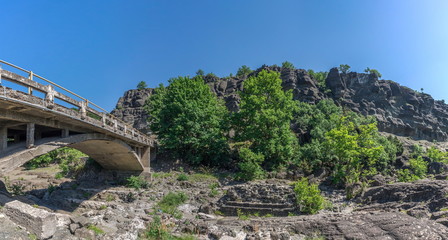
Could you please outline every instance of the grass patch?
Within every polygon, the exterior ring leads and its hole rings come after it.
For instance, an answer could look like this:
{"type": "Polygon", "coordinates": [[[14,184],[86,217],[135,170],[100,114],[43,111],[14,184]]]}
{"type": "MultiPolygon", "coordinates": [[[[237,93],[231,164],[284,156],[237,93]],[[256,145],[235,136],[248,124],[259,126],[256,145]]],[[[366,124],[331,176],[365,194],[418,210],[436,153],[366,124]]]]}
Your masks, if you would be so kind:
{"type": "Polygon", "coordinates": [[[126,179],[126,186],[138,190],[142,188],[147,189],[145,188],[149,188],[149,183],[141,176],[132,176],[126,179]]]}
{"type": "Polygon", "coordinates": [[[166,195],[163,198],[157,205],[158,208],[165,213],[170,214],[177,218],[181,218],[182,216],[181,214],[177,209],[178,206],[184,203],[188,200],[188,196],[184,193],[183,192],[179,192],[175,193],[171,192],[166,195]]]}
{"type": "Polygon", "coordinates": [[[106,201],[109,202],[114,201],[116,198],[114,195],[110,194],[109,193],[106,197],[106,201]]]}
{"type": "Polygon", "coordinates": [[[147,229],[143,234],[142,239],[159,240],[194,240],[198,239],[195,236],[191,235],[186,235],[178,237],[179,236],[174,236],[169,232],[170,230],[169,226],[162,222],[159,216],[155,216],[153,221],[149,224],[147,229]]]}
{"type": "Polygon", "coordinates": [[[91,230],[97,235],[101,235],[105,233],[102,229],[94,225],[90,225],[86,228],[90,230],[91,230]]]}
{"type": "Polygon", "coordinates": [[[200,173],[196,173],[189,176],[189,180],[192,182],[197,182],[214,181],[218,181],[218,178],[215,176],[211,174],[200,173]]]}
{"type": "Polygon", "coordinates": [[[169,172],[155,172],[150,175],[154,178],[167,178],[173,176],[173,173],[169,172]]]}
{"type": "Polygon", "coordinates": [[[244,214],[241,209],[237,209],[237,215],[239,220],[249,220],[250,218],[248,214],[244,214]]]}

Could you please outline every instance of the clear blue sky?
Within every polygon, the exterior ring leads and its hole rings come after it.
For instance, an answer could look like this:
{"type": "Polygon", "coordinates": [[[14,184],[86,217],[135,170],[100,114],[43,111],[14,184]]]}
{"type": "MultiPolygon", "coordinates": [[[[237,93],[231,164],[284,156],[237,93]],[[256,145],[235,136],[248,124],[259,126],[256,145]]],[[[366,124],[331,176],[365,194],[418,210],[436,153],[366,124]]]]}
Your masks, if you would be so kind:
{"type": "Polygon", "coordinates": [[[166,82],[169,78],[181,75],[193,75],[198,68],[223,76],[236,72],[239,66],[247,65],[254,69],[264,64],[280,64],[287,59],[297,67],[306,69],[327,70],[342,63],[350,64],[353,70],[362,71],[365,67],[376,68],[383,74],[383,78],[393,80],[414,89],[423,88],[437,99],[448,99],[448,1],[444,0],[311,0],[305,1],[225,0],[169,1],[155,0],[59,1],[24,1],[5,1],[1,2],[0,27],[0,58],[36,72],[88,98],[109,110],[113,109],[118,98],[127,90],[135,87],[139,81],[146,81],[151,88],[166,82]]]}

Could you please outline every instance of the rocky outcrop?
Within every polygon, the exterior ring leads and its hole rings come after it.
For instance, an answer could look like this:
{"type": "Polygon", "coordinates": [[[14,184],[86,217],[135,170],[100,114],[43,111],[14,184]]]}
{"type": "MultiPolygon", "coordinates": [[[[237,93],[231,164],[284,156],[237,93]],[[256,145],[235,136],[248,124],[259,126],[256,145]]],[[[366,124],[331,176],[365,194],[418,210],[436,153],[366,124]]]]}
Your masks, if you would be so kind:
{"type": "Polygon", "coordinates": [[[124,96],[119,99],[115,109],[110,113],[115,116],[130,124],[135,128],[145,133],[149,133],[149,130],[147,122],[148,115],[144,109],[144,105],[146,100],[152,95],[154,89],[146,88],[148,89],[138,90],[136,89],[125,92],[124,96]]]}
{"type": "Polygon", "coordinates": [[[448,215],[446,211],[448,204],[448,200],[446,197],[448,193],[448,182],[444,180],[420,180],[420,181],[409,183],[398,183],[370,188],[356,200],[364,206],[357,208],[360,210],[369,211],[376,210],[401,211],[415,217],[422,218],[440,219],[448,222],[448,215]]]}
{"type": "Polygon", "coordinates": [[[219,211],[226,215],[231,215],[236,216],[240,210],[244,214],[256,214],[260,216],[264,216],[268,214],[276,216],[287,216],[296,212],[295,199],[295,194],[292,186],[288,185],[267,183],[268,182],[256,182],[254,183],[240,184],[231,187],[219,202],[219,211]]]}
{"type": "MultiPolygon", "coordinates": [[[[337,68],[331,69],[326,80],[326,87],[320,87],[315,79],[311,77],[305,69],[292,69],[277,67],[264,66],[248,76],[252,76],[263,70],[278,71],[283,82],[282,85],[285,90],[292,90],[294,99],[310,103],[315,103],[326,98],[332,99],[339,105],[361,114],[375,116],[378,121],[379,130],[401,136],[411,137],[417,140],[433,140],[444,141],[448,140],[448,105],[441,101],[434,100],[430,95],[418,92],[388,80],[379,80],[375,74],[369,74],[352,72],[348,73],[340,73],[337,68]]],[[[153,89],[131,90],[126,92],[124,97],[120,98],[116,108],[112,113],[137,128],[147,132],[148,128],[145,120],[147,116],[142,107],[146,98],[152,93],[153,89]]],[[[221,78],[209,77],[204,80],[219,98],[223,98],[228,109],[237,112],[240,99],[237,93],[243,90],[244,79],[235,77],[221,78]]]]}

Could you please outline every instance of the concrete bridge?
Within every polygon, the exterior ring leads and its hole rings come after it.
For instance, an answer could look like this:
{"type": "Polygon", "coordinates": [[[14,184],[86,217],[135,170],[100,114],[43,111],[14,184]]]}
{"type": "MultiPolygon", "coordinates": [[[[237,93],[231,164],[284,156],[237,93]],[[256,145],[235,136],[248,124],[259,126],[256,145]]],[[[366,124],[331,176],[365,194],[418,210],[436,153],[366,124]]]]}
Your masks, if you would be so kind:
{"type": "Polygon", "coordinates": [[[154,150],[154,140],[111,115],[105,110],[88,100],[43,77],[4,61],[0,60],[0,102],[0,173],[5,173],[14,169],[34,158],[53,150],[66,146],[77,149],[91,157],[106,169],[149,172],[150,159],[156,156],[150,152],[154,150]]]}

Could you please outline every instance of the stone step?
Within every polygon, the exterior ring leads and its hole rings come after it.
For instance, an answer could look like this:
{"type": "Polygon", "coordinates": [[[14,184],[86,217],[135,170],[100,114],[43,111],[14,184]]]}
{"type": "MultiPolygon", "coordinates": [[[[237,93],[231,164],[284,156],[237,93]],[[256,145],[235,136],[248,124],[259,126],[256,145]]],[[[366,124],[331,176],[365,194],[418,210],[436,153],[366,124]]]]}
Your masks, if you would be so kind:
{"type": "Polygon", "coordinates": [[[258,208],[276,209],[289,208],[294,208],[294,206],[293,204],[281,203],[262,203],[246,202],[228,201],[224,203],[226,204],[224,205],[238,207],[258,208]]]}
{"type": "Polygon", "coordinates": [[[222,205],[219,210],[221,212],[225,215],[230,216],[237,216],[238,214],[238,210],[239,210],[244,214],[250,214],[252,215],[257,214],[260,216],[264,216],[268,214],[270,214],[274,216],[287,216],[291,213],[295,213],[297,211],[295,207],[285,208],[277,208],[255,207],[241,207],[225,205],[222,205]]]}

